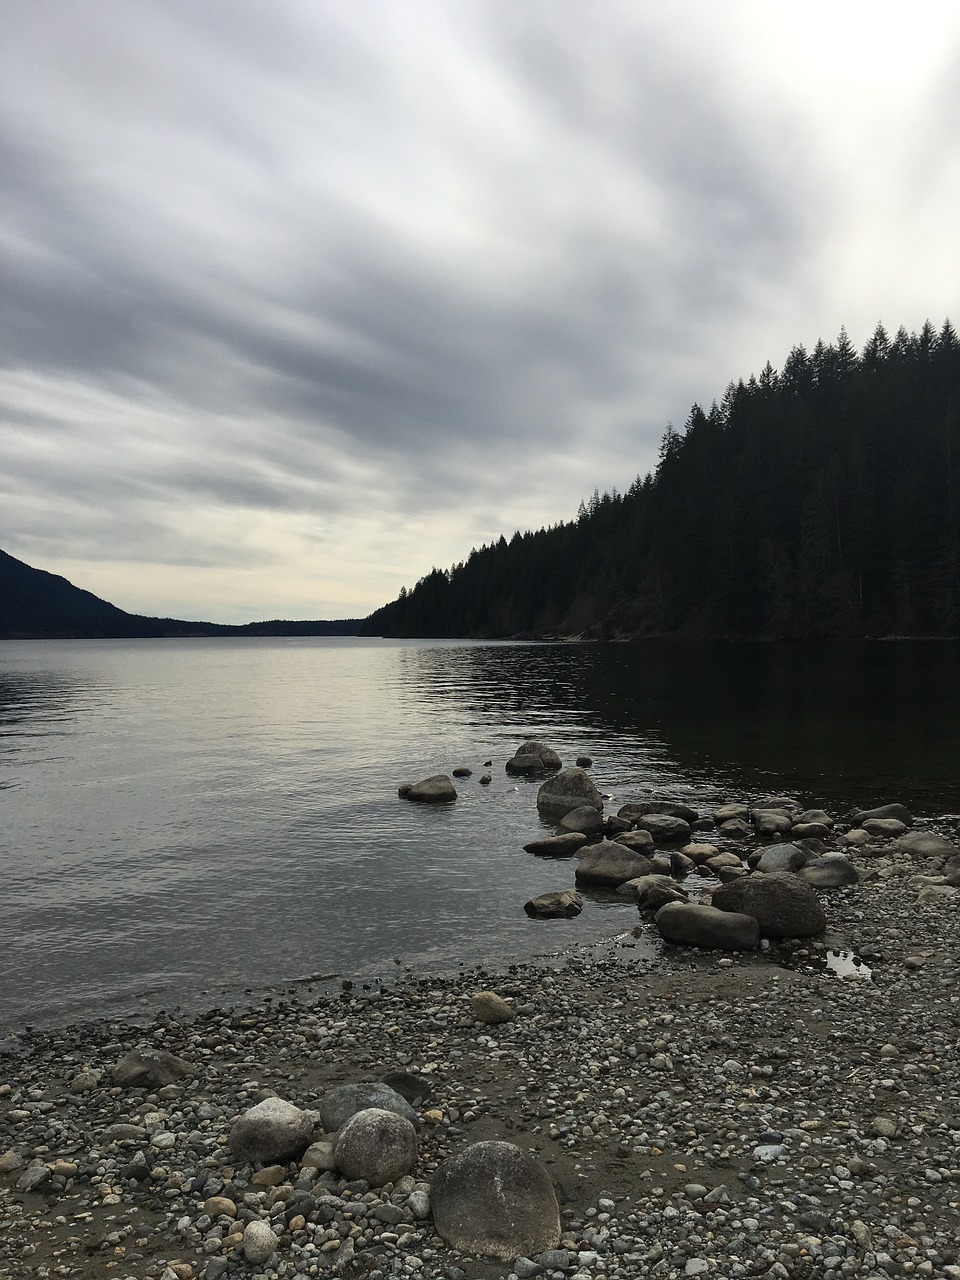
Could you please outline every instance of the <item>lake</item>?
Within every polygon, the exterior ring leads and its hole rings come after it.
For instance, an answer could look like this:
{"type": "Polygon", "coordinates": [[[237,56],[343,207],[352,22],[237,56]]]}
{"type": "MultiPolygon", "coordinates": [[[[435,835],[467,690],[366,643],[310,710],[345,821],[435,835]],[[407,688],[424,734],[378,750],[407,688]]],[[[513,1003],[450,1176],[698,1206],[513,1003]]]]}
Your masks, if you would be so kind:
{"type": "Polygon", "coordinates": [[[8,1029],[153,1008],[220,1003],[244,993],[320,975],[327,981],[388,976],[396,964],[452,969],[528,958],[625,933],[637,923],[636,907],[595,896],[575,921],[530,922],[521,907],[531,894],[573,886],[574,863],[533,858],[521,845],[548,831],[536,816],[536,782],[506,776],[503,765],[524,736],[546,738],[569,763],[586,752],[611,812],[629,799],[676,797],[708,809],[720,801],[785,791],[835,812],[897,799],[924,816],[957,810],[959,650],[955,642],[779,644],[534,644],[321,639],[227,638],[142,641],[0,642],[0,849],[4,870],[0,1027],[8,1029]],[[397,799],[397,785],[459,766],[473,769],[454,804],[430,809],[397,799]],[[493,782],[478,784],[488,760],[493,782]]]}

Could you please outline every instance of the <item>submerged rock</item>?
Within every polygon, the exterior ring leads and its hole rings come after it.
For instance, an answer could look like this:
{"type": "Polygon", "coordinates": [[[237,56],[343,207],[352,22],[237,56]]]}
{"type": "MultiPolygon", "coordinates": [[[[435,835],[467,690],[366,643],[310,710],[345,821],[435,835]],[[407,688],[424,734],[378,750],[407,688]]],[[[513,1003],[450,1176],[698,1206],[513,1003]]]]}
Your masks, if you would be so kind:
{"type": "Polygon", "coordinates": [[[417,783],[411,784],[403,784],[399,789],[399,796],[414,802],[425,803],[443,803],[457,800],[457,793],[451,778],[446,775],[434,775],[417,783]]]}
{"type": "Polygon", "coordinates": [[[519,775],[535,774],[543,771],[558,770],[562,768],[562,760],[558,753],[546,743],[534,740],[529,740],[522,743],[517,749],[513,757],[506,762],[505,768],[508,773],[519,775]]]}
{"type": "Polygon", "coordinates": [[[537,799],[537,807],[542,815],[558,820],[580,806],[587,805],[602,810],[603,806],[603,798],[590,777],[582,769],[571,768],[565,769],[543,783],[538,792],[537,799]]]}
{"type": "Polygon", "coordinates": [[[572,890],[559,890],[542,894],[528,900],[524,905],[524,910],[530,918],[571,918],[581,913],[583,904],[580,894],[572,890]]]}

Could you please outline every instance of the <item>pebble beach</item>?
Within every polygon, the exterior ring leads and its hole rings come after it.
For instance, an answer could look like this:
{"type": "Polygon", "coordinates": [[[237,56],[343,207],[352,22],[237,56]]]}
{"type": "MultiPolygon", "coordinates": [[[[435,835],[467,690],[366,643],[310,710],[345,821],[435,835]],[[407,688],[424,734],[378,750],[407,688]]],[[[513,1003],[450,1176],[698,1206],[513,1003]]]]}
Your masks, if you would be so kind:
{"type": "MultiPolygon", "coordinates": [[[[650,953],[648,920],[599,948],[575,949],[534,964],[426,976],[402,973],[321,993],[292,987],[238,1007],[18,1033],[0,1056],[0,1274],[4,1279],[151,1280],[303,1280],[322,1276],[446,1278],[766,1276],[775,1277],[960,1277],[960,890],[939,883],[938,870],[882,839],[849,850],[861,882],[821,892],[828,930],[817,938],[766,944],[756,952],[729,954],[663,944],[650,953]],[[345,1179],[330,1163],[241,1164],[230,1150],[229,1130],[241,1112],[274,1095],[313,1113],[336,1085],[379,1080],[394,1071],[420,1079],[418,1157],[409,1175],[380,1187],[345,1179]],[[456,1250],[437,1233],[430,1209],[431,1180],[442,1163],[471,1144],[492,1139],[513,1143],[545,1165],[556,1191],[562,1232],[556,1249],[501,1262],[456,1250]],[[134,1048],[172,1053],[192,1065],[188,1077],[153,1090],[116,1084],[115,1065],[134,1048]],[[514,1017],[495,1026],[477,1021],[470,998],[486,989],[509,1001],[514,1017]],[[267,1241],[265,1257],[243,1245],[256,1237],[267,1241]]],[[[947,820],[926,825],[955,840],[947,820]]]]}

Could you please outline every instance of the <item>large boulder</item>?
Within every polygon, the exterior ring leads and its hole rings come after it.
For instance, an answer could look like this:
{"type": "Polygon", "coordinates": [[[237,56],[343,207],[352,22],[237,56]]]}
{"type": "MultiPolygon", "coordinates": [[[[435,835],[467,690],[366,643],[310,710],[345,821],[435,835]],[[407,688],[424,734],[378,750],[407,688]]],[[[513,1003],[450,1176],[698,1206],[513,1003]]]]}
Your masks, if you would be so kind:
{"type": "Polygon", "coordinates": [[[545,1167],[509,1142],[489,1141],[473,1144],[459,1154],[443,1162],[432,1180],[430,1198],[435,1227],[440,1236],[453,1248],[511,1262],[520,1255],[531,1256],[555,1248],[560,1240],[559,1210],[553,1185],[545,1167]]]}
{"type": "Polygon", "coordinates": [[[588,837],[580,831],[569,831],[532,841],[523,846],[524,850],[541,857],[570,857],[579,851],[588,841],[588,837]]]}
{"type": "Polygon", "coordinates": [[[756,873],[738,878],[721,885],[712,895],[712,903],[718,909],[752,916],[757,920],[760,936],[773,938],[811,936],[822,932],[827,927],[823,908],[813,888],[797,875],[782,872],[768,874],[756,873]]]}
{"type": "Polygon", "coordinates": [[[567,768],[547,780],[539,788],[537,799],[538,810],[543,817],[557,821],[576,808],[586,805],[602,810],[603,798],[590,777],[584,770],[577,768],[567,768]]]}
{"type": "Polygon", "coordinates": [[[392,1111],[379,1108],[369,1108],[356,1113],[347,1120],[339,1132],[334,1145],[334,1157],[338,1168],[348,1179],[363,1179],[375,1187],[394,1182],[411,1172],[417,1158],[417,1143],[416,1130],[410,1121],[392,1111]]]}
{"type": "Polygon", "coordinates": [[[557,752],[546,743],[534,740],[529,740],[520,744],[513,757],[506,762],[505,768],[508,773],[519,775],[527,775],[562,769],[562,761],[557,752]]]}
{"type": "Polygon", "coordinates": [[[750,915],[721,910],[707,905],[672,902],[661,907],[656,913],[655,924],[662,937],[671,942],[713,950],[755,950],[759,944],[759,928],[756,919],[750,915]]]}
{"type": "Polygon", "coordinates": [[[400,796],[411,801],[422,803],[444,803],[456,800],[457,792],[451,779],[446,775],[434,775],[417,783],[402,785],[399,789],[400,796]]]}
{"type": "Polygon", "coordinates": [[[393,1112],[418,1127],[420,1123],[419,1117],[405,1098],[388,1084],[380,1081],[341,1085],[326,1093],[321,1100],[318,1108],[324,1132],[331,1133],[341,1128],[351,1116],[363,1110],[374,1108],[393,1112]]]}
{"type": "Polygon", "coordinates": [[[651,861],[643,854],[629,849],[619,842],[606,841],[586,847],[577,866],[575,878],[578,883],[615,887],[624,882],[650,873],[652,869],[651,861]]]}
{"type": "Polygon", "coordinates": [[[654,843],[688,843],[691,838],[691,825],[686,819],[668,814],[656,813],[648,813],[639,817],[636,821],[636,828],[647,832],[652,836],[654,843]]]}
{"type": "Polygon", "coordinates": [[[239,1116],[230,1130],[228,1142],[230,1151],[236,1160],[267,1164],[282,1163],[299,1157],[313,1141],[314,1118],[294,1105],[278,1097],[270,1097],[259,1103],[239,1116]]]}
{"type": "Polygon", "coordinates": [[[525,913],[532,918],[569,918],[579,915],[582,910],[582,898],[575,890],[558,890],[539,895],[528,900],[524,905],[525,913]]]}
{"type": "Polygon", "coordinates": [[[858,871],[845,855],[838,853],[833,853],[811,859],[800,869],[799,874],[807,883],[817,888],[830,888],[841,887],[858,883],[860,878],[858,871]]]}
{"type": "Polygon", "coordinates": [[[139,1048],[128,1053],[114,1066],[112,1074],[114,1084],[123,1088],[141,1088],[153,1091],[194,1075],[195,1069],[192,1064],[166,1051],[139,1048]]]}

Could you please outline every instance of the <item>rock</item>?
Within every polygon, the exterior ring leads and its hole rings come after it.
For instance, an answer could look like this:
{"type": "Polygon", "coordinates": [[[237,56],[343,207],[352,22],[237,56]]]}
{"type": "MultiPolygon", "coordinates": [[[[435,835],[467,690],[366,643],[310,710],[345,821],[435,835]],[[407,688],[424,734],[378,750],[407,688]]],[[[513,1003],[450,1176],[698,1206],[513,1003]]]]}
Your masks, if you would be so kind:
{"type": "Polygon", "coordinates": [[[0,1173],[12,1172],[23,1168],[25,1162],[22,1156],[15,1148],[8,1148],[0,1157],[0,1173]]]}
{"type": "Polygon", "coordinates": [[[902,805],[898,803],[891,803],[867,810],[855,810],[853,815],[854,821],[863,826],[866,819],[893,819],[903,823],[907,827],[912,827],[915,822],[913,815],[902,805]]]}
{"type": "Polygon", "coordinates": [[[738,818],[726,820],[720,824],[718,829],[722,835],[732,839],[740,839],[745,838],[751,835],[753,830],[751,826],[744,820],[738,818]]]}
{"type": "Polygon", "coordinates": [[[402,1070],[386,1073],[382,1078],[382,1082],[398,1094],[412,1106],[416,1105],[430,1098],[433,1091],[433,1082],[425,1076],[402,1070]]]}
{"type": "Polygon", "coordinates": [[[533,841],[523,846],[525,851],[543,857],[568,857],[573,855],[588,842],[588,837],[579,831],[570,831],[533,841]]]}
{"type": "Polygon", "coordinates": [[[234,1123],[229,1134],[229,1149],[237,1160],[270,1164],[298,1158],[313,1139],[313,1121],[310,1115],[294,1105],[278,1097],[269,1097],[246,1111],[234,1123]]]}
{"type": "Polygon", "coordinates": [[[515,1011],[510,1003],[493,991],[481,991],[471,996],[471,1009],[474,1017],[477,1021],[489,1025],[495,1025],[511,1021],[515,1018],[515,1011]]]}
{"type": "Polygon", "coordinates": [[[423,803],[442,803],[454,801],[457,797],[457,792],[450,777],[446,775],[434,775],[415,784],[404,784],[399,793],[402,797],[414,802],[423,803]]]}
{"type": "Polygon", "coordinates": [[[720,851],[716,845],[705,843],[691,843],[683,847],[680,852],[690,859],[695,863],[704,862],[719,855],[720,851]]]}
{"type": "Polygon", "coordinates": [[[753,809],[752,817],[755,834],[762,837],[789,833],[793,825],[791,815],[784,810],[753,809]]]}
{"type": "Polygon", "coordinates": [[[762,872],[772,872],[797,871],[810,861],[812,856],[811,852],[793,843],[782,843],[764,849],[756,865],[756,869],[762,872]]]}
{"type": "Polygon", "coordinates": [[[633,851],[642,851],[653,848],[653,838],[649,831],[632,830],[615,835],[614,841],[633,851]]]}
{"type": "Polygon", "coordinates": [[[51,1176],[51,1169],[45,1163],[28,1166],[16,1181],[15,1185],[17,1189],[29,1192],[33,1192],[48,1182],[51,1176]]]}
{"type": "Polygon", "coordinates": [[[751,812],[748,805],[734,803],[721,806],[713,811],[712,817],[718,827],[729,821],[739,821],[745,824],[749,822],[751,812]]]}
{"type": "Polygon", "coordinates": [[[660,801],[627,803],[618,810],[618,816],[628,819],[637,824],[641,818],[650,815],[658,815],[678,818],[692,825],[699,817],[698,811],[681,802],[660,801]]]}
{"type": "Polygon", "coordinates": [[[233,1218],[237,1217],[237,1206],[235,1202],[227,1197],[221,1196],[213,1196],[204,1201],[203,1212],[213,1219],[222,1216],[233,1218]]]}
{"type": "Polygon", "coordinates": [[[463,766],[452,769],[452,778],[469,778],[472,774],[472,770],[468,767],[463,766]]]}
{"type": "Polygon", "coordinates": [[[334,1152],[334,1143],[327,1141],[319,1141],[311,1144],[301,1157],[300,1164],[302,1168],[312,1168],[322,1171],[332,1171],[337,1167],[334,1152]]]}
{"type": "Polygon", "coordinates": [[[639,830],[646,831],[652,836],[654,843],[671,843],[678,842],[689,843],[691,836],[691,830],[689,822],[685,819],[667,814],[653,813],[648,813],[643,815],[636,820],[636,825],[639,830]]]}
{"type": "Polygon", "coordinates": [[[324,1095],[318,1106],[321,1124],[325,1133],[332,1133],[340,1129],[352,1115],[369,1108],[387,1110],[403,1117],[415,1126],[419,1127],[419,1118],[405,1097],[381,1080],[338,1086],[324,1095]]]}
{"type": "Polygon", "coordinates": [[[960,887],[960,855],[956,855],[948,859],[943,870],[944,878],[947,885],[954,887],[960,887]]]}
{"type": "Polygon", "coordinates": [[[895,838],[903,834],[907,829],[906,824],[894,818],[868,818],[863,821],[862,826],[872,837],[895,838]]]}
{"type": "Polygon", "coordinates": [[[94,1072],[87,1070],[83,1070],[76,1074],[71,1081],[69,1087],[70,1091],[74,1093],[91,1092],[95,1091],[99,1086],[99,1081],[98,1077],[94,1072]]]}
{"type": "Polygon", "coordinates": [[[410,1172],[417,1160],[417,1140],[415,1127],[409,1121],[393,1112],[378,1108],[370,1108],[358,1112],[349,1118],[340,1130],[334,1146],[334,1155],[338,1168],[350,1179],[363,1179],[375,1187],[396,1181],[410,1172]]]}
{"type": "Polygon", "coordinates": [[[802,824],[810,824],[823,826],[829,829],[833,827],[834,823],[834,819],[824,811],[819,809],[808,809],[800,813],[795,820],[795,825],[802,824]]]}
{"type": "Polygon", "coordinates": [[[195,1069],[192,1064],[168,1052],[157,1050],[144,1049],[131,1051],[113,1068],[113,1082],[121,1088],[144,1088],[151,1091],[194,1075],[195,1069]]]}
{"type": "Polygon", "coordinates": [[[592,806],[580,806],[565,815],[558,823],[558,834],[566,832],[583,834],[588,837],[594,837],[600,835],[604,829],[604,823],[602,811],[592,806]]]}
{"type": "Polygon", "coordinates": [[[822,840],[828,839],[831,834],[831,828],[823,824],[815,823],[794,823],[790,832],[791,837],[796,839],[809,838],[813,837],[822,840]]]}
{"type": "Polygon", "coordinates": [[[575,878],[578,883],[601,885],[615,887],[624,882],[650,873],[652,868],[650,861],[644,854],[629,849],[618,841],[605,841],[599,844],[586,847],[577,866],[575,878]]]}
{"type": "Polygon", "coordinates": [[[668,903],[673,902],[686,902],[689,896],[668,876],[652,875],[627,883],[636,886],[634,890],[639,910],[655,912],[668,903]]]}
{"type": "Polygon", "coordinates": [[[959,854],[958,846],[949,840],[933,832],[925,831],[912,831],[902,835],[896,842],[896,850],[912,856],[939,858],[952,858],[959,854]]]}
{"type": "Polygon", "coordinates": [[[582,769],[571,768],[563,770],[542,784],[537,794],[537,805],[539,813],[557,821],[571,811],[584,805],[588,805],[602,810],[603,800],[592,780],[582,769]]]}
{"type": "Polygon", "coordinates": [[[562,768],[562,761],[557,752],[544,742],[529,739],[520,745],[511,759],[506,762],[505,768],[508,773],[519,775],[529,775],[551,770],[558,770],[562,768]]]}
{"type": "Polygon", "coordinates": [[[244,1230],[242,1247],[244,1256],[251,1265],[260,1265],[264,1263],[276,1252],[279,1242],[277,1236],[268,1224],[259,1220],[253,1220],[247,1224],[244,1230]]]}
{"type": "Polygon", "coordinates": [[[869,833],[861,828],[854,828],[842,834],[841,838],[844,843],[856,847],[863,847],[872,844],[872,838],[869,833]]]}
{"type": "Polygon", "coordinates": [[[736,950],[755,950],[759,944],[759,930],[757,921],[753,916],[720,910],[713,906],[682,903],[667,903],[656,912],[655,924],[662,937],[671,942],[709,949],[736,950]]]}
{"type": "Polygon", "coordinates": [[[577,767],[584,768],[590,768],[593,764],[593,759],[589,756],[585,755],[581,755],[576,758],[575,763],[577,767]]]}
{"type": "Polygon", "coordinates": [[[484,773],[479,780],[479,784],[483,786],[487,786],[491,784],[492,780],[492,775],[488,773],[484,773]]]}
{"type": "Polygon", "coordinates": [[[527,915],[534,918],[569,918],[579,915],[582,910],[582,897],[574,890],[559,890],[542,894],[527,901],[523,906],[527,915]]]}
{"type": "Polygon", "coordinates": [[[822,906],[813,888],[798,876],[790,873],[765,873],[756,873],[722,884],[712,895],[713,906],[721,910],[751,915],[756,919],[761,937],[803,937],[821,933],[827,925],[822,906]]]}
{"type": "Polygon", "coordinates": [[[456,1250],[486,1255],[508,1263],[520,1255],[533,1256],[556,1247],[560,1240],[559,1211],[553,1185],[544,1166],[510,1143],[495,1141],[474,1144],[442,1163],[431,1183],[431,1204],[435,1227],[440,1236],[456,1250]]]}
{"type": "Polygon", "coordinates": [[[835,853],[812,859],[800,869],[799,874],[808,883],[818,888],[834,888],[858,883],[860,878],[856,868],[843,854],[835,853]]]}

